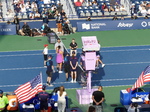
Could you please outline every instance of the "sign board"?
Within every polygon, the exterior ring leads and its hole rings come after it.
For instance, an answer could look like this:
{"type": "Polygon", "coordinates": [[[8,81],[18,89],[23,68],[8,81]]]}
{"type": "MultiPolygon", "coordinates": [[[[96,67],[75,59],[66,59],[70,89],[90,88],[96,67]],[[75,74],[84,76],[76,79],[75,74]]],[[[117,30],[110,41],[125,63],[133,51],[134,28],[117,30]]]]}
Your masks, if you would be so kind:
{"type": "Polygon", "coordinates": [[[82,36],[81,39],[82,39],[83,49],[85,51],[98,51],[100,48],[99,43],[98,45],[97,37],[95,36],[82,36]]]}
{"type": "Polygon", "coordinates": [[[95,70],[96,60],[96,52],[86,52],[85,55],[85,69],[88,70],[95,70]]]}

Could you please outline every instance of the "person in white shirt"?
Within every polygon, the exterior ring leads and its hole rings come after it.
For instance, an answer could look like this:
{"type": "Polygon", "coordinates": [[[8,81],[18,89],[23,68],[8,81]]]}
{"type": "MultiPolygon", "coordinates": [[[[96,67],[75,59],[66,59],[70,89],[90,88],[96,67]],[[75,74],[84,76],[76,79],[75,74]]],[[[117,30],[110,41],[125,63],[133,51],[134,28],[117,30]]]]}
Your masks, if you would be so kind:
{"type": "Polygon", "coordinates": [[[25,3],[26,10],[27,8],[28,10],[31,6],[29,1],[25,3]]]}
{"type": "Polygon", "coordinates": [[[142,8],[141,12],[142,16],[146,16],[147,15],[147,11],[144,6],[143,8],[142,6],[142,8]]]}
{"type": "Polygon", "coordinates": [[[125,7],[123,6],[125,5],[121,5],[120,10],[121,11],[126,11],[125,7]]]}
{"type": "Polygon", "coordinates": [[[65,112],[66,104],[66,98],[67,94],[65,90],[64,86],[61,86],[59,89],[58,93],[57,91],[58,97],[58,112],[65,112]]]}
{"type": "Polygon", "coordinates": [[[20,4],[21,12],[22,14],[26,13],[26,8],[24,4],[20,4]]]}
{"type": "Polygon", "coordinates": [[[46,44],[45,43],[43,52],[44,58],[44,67],[46,67],[46,63],[48,54],[48,44],[46,44]]]}
{"type": "Polygon", "coordinates": [[[36,7],[37,9],[37,4],[34,2],[31,3],[31,8],[32,8],[36,7]]]}
{"type": "Polygon", "coordinates": [[[128,112],[140,112],[138,108],[141,107],[137,105],[139,104],[135,103],[131,103],[131,104],[128,109],[128,112]]]}
{"type": "Polygon", "coordinates": [[[35,14],[35,19],[39,19],[40,17],[40,15],[37,10],[35,14]]]}
{"type": "Polygon", "coordinates": [[[29,19],[34,19],[34,14],[31,12],[29,15],[29,19]]]}
{"type": "Polygon", "coordinates": [[[50,4],[50,0],[44,0],[44,4],[50,4]]]}

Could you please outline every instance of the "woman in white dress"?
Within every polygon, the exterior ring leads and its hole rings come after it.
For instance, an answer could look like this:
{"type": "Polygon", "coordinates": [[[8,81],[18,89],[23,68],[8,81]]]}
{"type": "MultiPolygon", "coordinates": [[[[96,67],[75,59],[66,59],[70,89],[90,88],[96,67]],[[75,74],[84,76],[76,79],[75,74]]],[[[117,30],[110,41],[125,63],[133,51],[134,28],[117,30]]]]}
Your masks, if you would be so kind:
{"type": "Polygon", "coordinates": [[[61,86],[58,92],[57,91],[58,97],[58,112],[65,112],[66,104],[66,98],[67,94],[65,90],[64,86],[61,86]]]}

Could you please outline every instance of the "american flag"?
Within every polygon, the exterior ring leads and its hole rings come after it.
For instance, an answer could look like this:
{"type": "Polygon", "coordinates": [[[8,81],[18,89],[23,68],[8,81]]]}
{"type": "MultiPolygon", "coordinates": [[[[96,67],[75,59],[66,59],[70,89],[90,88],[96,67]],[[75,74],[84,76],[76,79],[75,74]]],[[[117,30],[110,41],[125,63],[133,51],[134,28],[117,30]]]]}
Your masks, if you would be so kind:
{"type": "Polygon", "coordinates": [[[133,86],[132,89],[133,90],[142,86],[144,86],[142,85],[146,82],[149,82],[150,80],[150,65],[146,67],[137,80],[133,86]]]}
{"type": "Polygon", "coordinates": [[[23,103],[29,100],[34,97],[37,93],[42,91],[42,82],[41,73],[39,76],[38,74],[35,78],[28,82],[20,86],[14,91],[17,96],[19,103],[23,103]]]}

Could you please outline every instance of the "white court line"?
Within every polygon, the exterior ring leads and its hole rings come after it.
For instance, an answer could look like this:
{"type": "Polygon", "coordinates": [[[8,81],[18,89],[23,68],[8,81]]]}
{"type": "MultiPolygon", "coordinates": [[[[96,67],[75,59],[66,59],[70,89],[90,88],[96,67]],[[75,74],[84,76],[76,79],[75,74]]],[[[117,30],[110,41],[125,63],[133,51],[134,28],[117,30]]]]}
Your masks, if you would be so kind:
{"type": "MultiPolygon", "coordinates": [[[[116,46],[110,47],[112,46],[105,47],[101,47],[105,49],[106,47],[106,49],[109,48],[119,48],[128,47],[126,48],[131,47],[142,47],[147,46],[145,47],[149,46],[150,48],[150,45],[139,45],[141,46],[134,45],[136,46],[132,45],[134,46],[116,46]]],[[[12,52],[21,52],[30,51],[28,52],[32,51],[30,52],[35,51],[43,51],[43,49],[38,49],[40,50],[25,50],[11,51],[0,51],[0,53],[1,53],[5,52],[3,53],[12,52]]],[[[53,49],[48,49],[54,51],[56,50],[53,49]]],[[[82,48],[77,48],[80,49],[82,48]]],[[[67,48],[67,50],[68,50],[68,49],[67,48]]]]}
{"type": "MultiPolygon", "coordinates": [[[[108,66],[111,65],[109,66],[114,65],[120,65],[131,64],[129,65],[133,64],[137,64],[150,63],[150,62],[131,62],[127,63],[110,63],[106,64],[108,63],[104,64],[108,66]]],[[[44,67],[27,67],[25,68],[10,68],[4,69],[0,69],[0,71],[13,70],[17,70],[30,69],[35,69],[46,68],[44,67]]],[[[55,66],[54,66],[55,68],[57,67],[55,66]]]]}
{"type": "MultiPolygon", "coordinates": [[[[42,55],[40,56],[44,55],[40,53],[38,54],[22,54],[10,55],[0,55],[0,57],[7,57],[10,56],[8,57],[13,56],[27,56],[38,55],[42,55]]],[[[57,54],[55,53],[48,53],[51,54],[57,54]]]]}
{"type": "MultiPolygon", "coordinates": [[[[97,82],[104,81],[102,82],[108,81],[106,82],[111,81],[116,81],[129,80],[134,80],[138,78],[125,78],[123,79],[113,79],[99,80],[95,80],[90,82],[97,82]]],[[[8,87],[19,86],[23,84],[17,84],[15,85],[0,85],[0,87],[8,87]]],[[[70,83],[73,84],[70,82],[55,82],[52,84],[61,84],[70,83]]],[[[77,81],[77,84],[79,82],[80,83],[82,81],[77,81]]]]}
{"type": "MultiPolygon", "coordinates": [[[[122,52],[131,51],[141,51],[139,50],[143,51],[146,50],[150,50],[150,49],[129,49],[125,50],[111,50],[99,51],[102,52],[121,52],[124,51],[122,52]]],[[[38,55],[42,55],[42,53],[38,53],[36,54],[23,54],[9,55],[0,55],[0,57],[7,57],[10,56],[8,57],[13,56],[25,56],[38,55]]],[[[57,54],[55,53],[48,53],[51,54],[57,54]]],[[[82,52],[77,52],[80,53],[82,52]]]]}

